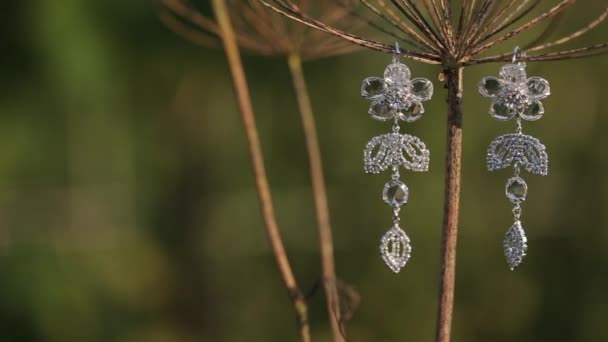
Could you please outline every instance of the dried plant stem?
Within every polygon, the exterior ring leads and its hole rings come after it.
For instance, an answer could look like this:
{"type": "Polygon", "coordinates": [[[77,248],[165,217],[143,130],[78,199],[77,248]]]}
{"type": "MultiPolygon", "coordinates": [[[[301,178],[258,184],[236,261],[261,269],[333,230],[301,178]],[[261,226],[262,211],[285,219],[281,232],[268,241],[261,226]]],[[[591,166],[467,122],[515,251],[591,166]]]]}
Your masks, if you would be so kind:
{"type": "Polygon", "coordinates": [[[298,286],[287,256],[275,217],[268,180],[266,174],[261,146],[255,120],[247,83],[234,33],[226,5],[225,0],[213,0],[212,4],[215,15],[220,28],[222,40],[229,64],[236,93],[242,121],[245,130],[250,156],[252,160],[258,195],[267,234],[270,241],[280,274],[295,308],[301,342],[311,342],[306,300],[298,286]]]}
{"type": "Polygon", "coordinates": [[[454,300],[456,265],[456,256],[458,225],[460,192],[462,147],[462,66],[447,68],[444,72],[447,77],[448,103],[447,147],[446,156],[445,193],[444,206],[444,215],[442,235],[440,282],[440,289],[438,305],[436,336],[436,342],[449,342],[451,337],[451,330],[454,300]]]}
{"type": "Polygon", "coordinates": [[[298,53],[294,52],[288,56],[288,64],[301,117],[303,129],[307,147],[314,202],[316,214],[321,258],[322,276],[322,281],[325,291],[327,308],[334,342],[345,342],[343,331],[340,306],[336,283],[333,242],[327,196],[321,155],[313,112],[302,68],[302,59],[298,53]]]}

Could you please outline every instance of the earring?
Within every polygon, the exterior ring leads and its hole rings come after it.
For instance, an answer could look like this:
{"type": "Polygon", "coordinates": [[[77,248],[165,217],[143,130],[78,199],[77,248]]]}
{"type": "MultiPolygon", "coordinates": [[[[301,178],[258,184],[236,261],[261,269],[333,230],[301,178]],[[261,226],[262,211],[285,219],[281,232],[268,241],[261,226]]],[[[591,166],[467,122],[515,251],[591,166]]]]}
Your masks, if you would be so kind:
{"type": "Polygon", "coordinates": [[[515,118],[516,126],[515,133],[499,136],[491,143],[487,152],[487,167],[490,172],[513,166],[514,176],[507,181],[505,192],[509,201],[514,204],[513,213],[514,223],[507,232],[503,243],[504,253],[507,263],[511,270],[518,266],[526,255],[527,247],[527,239],[520,220],[521,212],[521,204],[526,200],[528,185],[520,175],[520,167],[533,174],[544,176],[548,174],[548,156],[544,145],[537,139],[529,135],[523,134],[521,120],[536,121],[544,115],[544,107],[540,100],[550,96],[550,89],[548,81],[539,77],[526,77],[526,63],[516,61],[519,57],[525,57],[525,53],[517,47],[514,53],[512,63],[502,67],[498,78],[494,77],[486,77],[481,80],[479,87],[479,91],[482,96],[493,99],[489,115],[500,121],[507,121],[515,118]]]}
{"type": "Polygon", "coordinates": [[[390,269],[396,273],[405,266],[411,255],[411,247],[409,238],[399,225],[399,213],[402,206],[408,202],[409,190],[405,183],[400,180],[399,165],[408,170],[422,172],[428,170],[430,153],[425,144],[418,138],[414,136],[400,133],[399,121],[413,122],[421,118],[424,108],[421,102],[431,99],[433,92],[433,85],[429,80],[422,78],[410,79],[411,73],[407,66],[399,62],[400,52],[398,42],[392,62],[386,69],[383,78],[377,77],[369,77],[364,80],[361,87],[361,95],[371,101],[368,113],[372,119],[383,122],[393,120],[392,132],[374,137],[369,141],[364,150],[364,172],[375,174],[392,167],[392,179],[385,184],[382,196],[384,201],[393,209],[392,225],[381,239],[380,248],[381,256],[390,269]]]}

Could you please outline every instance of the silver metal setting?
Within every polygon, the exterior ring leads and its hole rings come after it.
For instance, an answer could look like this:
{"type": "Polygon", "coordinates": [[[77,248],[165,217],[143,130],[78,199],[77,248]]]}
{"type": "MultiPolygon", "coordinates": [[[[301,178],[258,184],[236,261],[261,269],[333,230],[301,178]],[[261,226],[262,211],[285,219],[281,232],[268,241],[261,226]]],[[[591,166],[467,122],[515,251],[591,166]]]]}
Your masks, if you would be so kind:
{"type": "Polygon", "coordinates": [[[503,135],[498,137],[490,144],[487,154],[487,167],[489,171],[494,171],[506,168],[517,164],[523,167],[529,172],[535,174],[544,176],[548,174],[548,155],[544,146],[538,139],[528,135],[517,133],[503,135]]]}
{"type": "Polygon", "coordinates": [[[425,111],[422,102],[430,100],[433,94],[434,89],[431,81],[423,78],[417,78],[411,79],[411,71],[406,65],[399,62],[400,51],[397,43],[392,63],[385,69],[383,77],[369,77],[363,80],[361,87],[361,95],[371,101],[368,112],[373,119],[379,121],[399,120],[406,122],[413,122],[421,118],[425,111]]]}
{"type": "Polygon", "coordinates": [[[430,152],[422,141],[418,138],[412,135],[395,133],[388,133],[373,138],[369,141],[364,150],[364,172],[369,173],[376,174],[386,170],[391,166],[401,166],[407,170],[419,172],[424,172],[428,170],[430,158],[430,152]]]}
{"type": "Polygon", "coordinates": [[[514,52],[512,63],[502,67],[498,78],[491,76],[483,78],[479,85],[479,91],[481,95],[493,100],[490,110],[491,116],[500,121],[505,121],[516,118],[516,132],[499,136],[490,144],[487,153],[487,167],[489,171],[496,171],[513,166],[514,174],[507,182],[505,186],[505,194],[507,198],[514,206],[512,210],[514,223],[507,232],[503,244],[504,254],[508,265],[511,270],[520,265],[526,255],[527,249],[527,238],[520,220],[522,212],[521,204],[527,199],[528,186],[524,179],[520,177],[520,168],[537,175],[546,176],[548,172],[548,165],[549,161],[545,146],[536,138],[522,133],[522,120],[535,121],[541,118],[545,112],[541,100],[550,95],[550,89],[549,82],[539,77],[527,77],[525,63],[517,62],[518,58],[526,56],[525,52],[517,47],[514,52]]]}
{"type": "Polygon", "coordinates": [[[410,258],[412,249],[409,238],[405,232],[397,225],[395,224],[385,233],[381,240],[380,247],[380,252],[383,259],[387,265],[393,272],[398,273],[406,264],[410,258]]]}
{"type": "Polygon", "coordinates": [[[527,247],[527,238],[524,230],[520,221],[518,219],[506,233],[505,238],[503,242],[504,254],[508,265],[511,270],[514,270],[523,260],[526,255],[527,247]]]}
{"type": "Polygon", "coordinates": [[[398,273],[406,264],[411,256],[412,247],[408,236],[399,226],[401,207],[407,203],[409,196],[409,190],[406,184],[400,180],[399,168],[417,172],[427,171],[429,167],[430,153],[425,144],[417,137],[407,134],[400,133],[399,121],[413,122],[421,118],[424,112],[424,108],[421,102],[429,100],[433,93],[433,85],[429,80],[421,78],[411,79],[410,69],[399,61],[400,51],[397,43],[391,65],[386,68],[383,77],[370,77],[365,79],[361,86],[361,95],[372,102],[368,111],[373,120],[384,121],[393,120],[392,132],[374,137],[366,144],[363,154],[364,171],[369,174],[376,174],[392,168],[391,180],[385,184],[382,194],[383,201],[393,209],[392,226],[382,237],[380,243],[380,254],[385,263],[393,272],[398,273]]]}

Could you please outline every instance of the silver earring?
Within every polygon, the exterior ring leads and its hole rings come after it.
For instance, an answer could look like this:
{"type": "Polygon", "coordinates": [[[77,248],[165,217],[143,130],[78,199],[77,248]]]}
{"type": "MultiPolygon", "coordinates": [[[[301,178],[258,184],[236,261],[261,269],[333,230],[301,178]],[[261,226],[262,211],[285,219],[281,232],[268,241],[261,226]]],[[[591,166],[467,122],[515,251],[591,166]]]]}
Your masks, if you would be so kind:
{"type": "Polygon", "coordinates": [[[400,133],[399,121],[413,122],[421,118],[424,108],[421,102],[431,99],[433,92],[433,85],[429,80],[422,78],[410,79],[411,72],[407,66],[399,62],[400,51],[397,43],[395,53],[391,64],[386,68],[383,78],[377,77],[369,77],[364,80],[361,87],[362,96],[372,101],[368,112],[372,119],[379,121],[393,121],[392,132],[374,137],[369,141],[364,150],[364,172],[376,174],[391,168],[392,172],[391,180],[385,184],[383,192],[383,199],[393,210],[392,225],[381,239],[380,248],[381,256],[390,269],[396,273],[405,266],[411,255],[411,247],[409,238],[399,225],[399,213],[402,206],[407,203],[409,194],[408,188],[404,182],[400,180],[399,165],[408,170],[422,172],[428,170],[430,153],[425,144],[418,137],[400,133]]]}
{"type": "Polygon", "coordinates": [[[509,201],[514,204],[513,213],[514,223],[507,232],[503,243],[504,253],[508,266],[512,270],[522,262],[527,250],[527,238],[520,220],[521,212],[521,204],[526,200],[528,185],[520,175],[520,167],[533,174],[544,176],[548,174],[548,156],[544,145],[536,138],[522,133],[522,119],[528,121],[536,121],[544,115],[544,107],[540,100],[550,96],[550,89],[548,81],[539,77],[527,77],[525,63],[516,61],[521,57],[525,57],[525,53],[517,47],[514,53],[512,63],[502,67],[498,78],[494,77],[484,77],[479,86],[479,91],[482,96],[493,99],[490,111],[491,116],[500,121],[507,121],[515,118],[516,126],[515,133],[499,136],[491,143],[487,152],[487,167],[490,172],[513,166],[514,176],[507,181],[505,192],[509,201]]]}

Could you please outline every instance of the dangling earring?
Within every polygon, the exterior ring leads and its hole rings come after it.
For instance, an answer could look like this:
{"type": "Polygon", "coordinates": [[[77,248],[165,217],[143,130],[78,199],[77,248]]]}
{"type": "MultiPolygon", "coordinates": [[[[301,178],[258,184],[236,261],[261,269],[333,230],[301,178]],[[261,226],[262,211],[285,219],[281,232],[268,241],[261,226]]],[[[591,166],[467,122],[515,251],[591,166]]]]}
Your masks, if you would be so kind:
{"type": "Polygon", "coordinates": [[[408,237],[399,225],[399,213],[402,206],[408,202],[409,190],[405,183],[400,180],[399,165],[408,170],[422,172],[428,170],[430,153],[424,143],[418,138],[414,136],[400,133],[399,121],[413,122],[421,118],[424,108],[421,102],[431,99],[433,92],[433,85],[429,80],[422,78],[410,79],[410,71],[407,66],[399,62],[400,52],[398,43],[396,48],[392,63],[386,68],[383,78],[377,77],[369,77],[364,80],[361,87],[362,96],[372,101],[368,112],[373,119],[379,121],[393,121],[392,133],[388,133],[372,138],[366,146],[364,152],[364,169],[366,173],[377,174],[392,167],[392,179],[385,184],[383,192],[383,199],[393,210],[392,226],[381,239],[380,248],[381,256],[392,271],[398,273],[410,258],[412,248],[408,237]]]}
{"type": "Polygon", "coordinates": [[[538,77],[527,78],[525,63],[516,60],[526,55],[517,46],[514,53],[512,63],[502,67],[499,77],[484,77],[479,86],[479,91],[482,96],[494,99],[490,109],[490,115],[500,121],[508,121],[515,117],[516,127],[516,133],[498,136],[490,145],[487,154],[487,167],[490,172],[513,166],[514,174],[506,183],[506,196],[514,205],[513,211],[514,223],[507,232],[503,245],[506,261],[511,270],[518,266],[526,255],[527,247],[527,239],[520,220],[521,212],[521,205],[526,199],[528,187],[524,179],[519,176],[521,167],[531,173],[544,176],[548,174],[548,156],[544,146],[538,139],[522,133],[521,120],[536,121],[544,115],[544,108],[540,100],[550,96],[550,85],[545,79],[538,77]]]}

